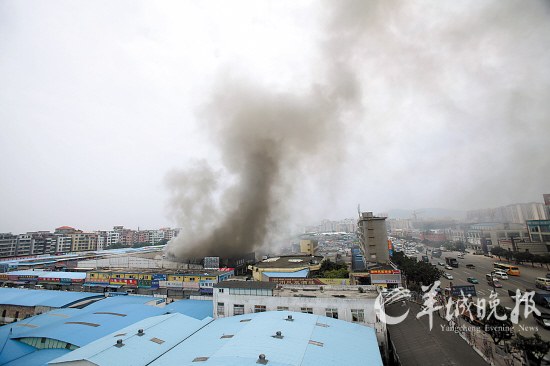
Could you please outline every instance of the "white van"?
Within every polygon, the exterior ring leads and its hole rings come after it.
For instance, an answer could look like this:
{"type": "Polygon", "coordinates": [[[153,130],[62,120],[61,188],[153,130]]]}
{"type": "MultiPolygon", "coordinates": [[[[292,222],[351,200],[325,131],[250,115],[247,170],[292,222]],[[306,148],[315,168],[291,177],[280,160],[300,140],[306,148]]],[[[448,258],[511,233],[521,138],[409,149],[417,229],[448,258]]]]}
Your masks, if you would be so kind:
{"type": "Polygon", "coordinates": [[[495,271],[493,274],[493,276],[497,277],[501,279],[507,280],[508,279],[508,275],[504,272],[500,271],[495,271]]]}
{"type": "Polygon", "coordinates": [[[550,290],[550,279],[543,277],[538,277],[535,282],[536,287],[542,289],[546,290],[550,290]]]}

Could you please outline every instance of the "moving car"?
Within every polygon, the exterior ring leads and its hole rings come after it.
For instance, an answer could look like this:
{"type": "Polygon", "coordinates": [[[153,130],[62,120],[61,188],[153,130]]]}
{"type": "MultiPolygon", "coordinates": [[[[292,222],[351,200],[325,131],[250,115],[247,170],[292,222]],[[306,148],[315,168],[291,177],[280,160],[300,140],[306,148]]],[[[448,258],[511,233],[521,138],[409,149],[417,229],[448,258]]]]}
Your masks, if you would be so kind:
{"type": "Polygon", "coordinates": [[[486,274],[486,279],[489,285],[495,288],[502,288],[502,286],[497,278],[492,275],[492,273],[490,274],[486,274]]]}
{"type": "Polygon", "coordinates": [[[466,268],[473,269],[475,269],[475,265],[471,264],[466,264],[466,268]]]}
{"type": "Polygon", "coordinates": [[[493,274],[493,276],[498,278],[506,280],[508,279],[508,275],[504,272],[500,271],[495,271],[493,274]]]}
{"type": "Polygon", "coordinates": [[[541,325],[545,328],[550,328],[550,314],[546,313],[541,313],[541,315],[540,316],[535,313],[533,313],[533,315],[537,323],[541,325]]]}
{"type": "Polygon", "coordinates": [[[476,278],[472,277],[468,277],[467,280],[467,282],[474,284],[478,284],[479,282],[476,278]]]}
{"type": "Polygon", "coordinates": [[[443,277],[444,277],[449,280],[453,280],[453,276],[449,273],[445,272],[443,275],[443,277]]]}

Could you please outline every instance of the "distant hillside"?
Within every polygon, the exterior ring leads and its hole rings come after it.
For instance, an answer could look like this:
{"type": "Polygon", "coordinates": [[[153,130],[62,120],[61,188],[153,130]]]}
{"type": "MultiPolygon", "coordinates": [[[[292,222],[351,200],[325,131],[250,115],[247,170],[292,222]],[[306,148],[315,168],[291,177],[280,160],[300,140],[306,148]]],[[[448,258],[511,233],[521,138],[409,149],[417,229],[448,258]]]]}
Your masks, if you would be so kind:
{"type": "Polygon", "coordinates": [[[400,209],[393,209],[388,211],[388,219],[414,219],[415,213],[417,219],[456,219],[458,220],[465,219],[466,215],[466,211],[444,209],[440,208],[421,208],[416,210],[400,209]]]}

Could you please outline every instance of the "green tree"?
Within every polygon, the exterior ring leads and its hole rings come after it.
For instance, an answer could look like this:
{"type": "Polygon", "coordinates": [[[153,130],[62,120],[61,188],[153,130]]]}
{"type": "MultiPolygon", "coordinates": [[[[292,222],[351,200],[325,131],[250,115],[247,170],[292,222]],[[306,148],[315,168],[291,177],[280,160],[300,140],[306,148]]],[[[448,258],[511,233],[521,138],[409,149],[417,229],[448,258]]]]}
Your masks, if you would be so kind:
{"type": "Polygon", "coordinates": [[[335,263],[329,260],[330,259],[326,259],[321,262],[320,268],[317,274],[312,277],[321,278],[345,278],[349,277],[349,273],[347,265],[344,263],[335,263]]]}
{"type": "MultiPolygon", "coordinates": [[[[485,326],[484,330],[490,335],[494,342],[497,345],[503,340],[511,339],[513,335],[513,324],[510,318],[511,314],[511,310],[506,310],[502,305],[497,305],[495,312],[485,318],[485,326]],[[504,320],[500,320],[494,315],[501,317],[506,314],[506,318],[504,320]]],[[[487,306],[484,314],[489,314],[491,310],[487,306]]]]}
{"type": "Polygon", "coordinates": [[[524,352],[527,355],[528,361],[533,361],[537,365],[541,365],[543,357],[547,354],[550,349],[550,342],[542,340],[539,334],[535,333],[533,337],[525,337],[519,334],[517,336],[511,343],[512,347],[524,352]]]}
{"type": "Polygon", "coordinates": [[[499,259],[500,261],[501,259],[501,257],[505,256],[506,252],[507,253],[509,252],[505,249],[499,246],[498,246],[491,248],[491,253],[492,255],[496,255],[499,259]]]}

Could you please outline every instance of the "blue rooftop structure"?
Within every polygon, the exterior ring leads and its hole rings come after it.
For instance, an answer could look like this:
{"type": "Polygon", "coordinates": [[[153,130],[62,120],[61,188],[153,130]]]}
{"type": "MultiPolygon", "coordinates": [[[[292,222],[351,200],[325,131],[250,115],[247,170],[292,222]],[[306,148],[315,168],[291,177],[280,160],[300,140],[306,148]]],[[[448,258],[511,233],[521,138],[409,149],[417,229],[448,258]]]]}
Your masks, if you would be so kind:
{"type": "Polygon", "coordinates": [[[183,314],[201,320],[213,316],[213,304],[212,300],[181,300],[170,303],[166,306],[165,310],[173,313],[175,312],[183,314]]]}
{"type": "Polygon", "coordinates": [[[309,269],[303,269],[298,271],[290,272],[263,272],[262,275],[268,277],[289,278],[307,278],[309,274],[309,269]]]}
{"type": "Polygon", "coordinates": [[[65,308],[83,301],[91,299],[104,297],[103,294],[83,292],[55,291],[43,290],[36,290],[9,288],[0,288],[0,304],[19,306],[45,306],[55,308],[65,308]]]}
{"type": "MultiPolygon", "coordinates": [[[[44,364],[76,348],[85,346],[94,341],[120,329],[145,319],[153,318],[168,313],[188,313],[191,321],[209,320],[212,315],[212,301],[184,300],[163,306],[163,299],[147,296],[116,296],[101,299],[81,309],[73,308],[59,308],[46,313],[0,327],[0,365],[39,365],[44,364]],[[41,349],[43,339],[47,346],[58,347],[51,349],[41,349]]],[[[59,291],[8,289],[1,290],[13,290],[19,293],[27,293],[46,292],[56,295],[63,296],[69,292],[59,291]]],[[[31,300],[27,304],[33,304],[31,300]]]]}
{"type": "Polygon", "coordinates": [[[86,364],[107,365],[149,365],[153,366],[174,365],[193,365],[206,361],[208,365],[256,365],[260,354],[264,354],[268,364],[277,366],[302,365],[370,365],[381,366],[382,362],[374,329],[360,325],[339,320],[311,314],[287,312],[263,312],[213,320],[208,318],[201,321],[179,314],[170,314],[147,319],[110,334],[84,347],[50,362],[50,365],[62,365],[66,366],[86,364]],[[122,343],[117,345],[119,338],[122,343]]]}
{"type": "Polygon", "coordinates": [[[34,276],[38,277],[66,279],[82,280],[86,280],[86,273],[80,272],[50,271],[26,270],[19,270],[17,271],[11,271],[3,274],[14,276],[16,275],[21,276],[34,276]]]}
{"type": "Polygon", "coordinates": [[[193,360],[207,358],[208,365],[257,365],[258,355],[264,354],[270,365],[313,365],[317,366],[330,365],[382,365],[382,362],[374,329],[368,327],[331,318],[310,314],[278,311],[280,312],[265,312],[217,319],[183,342],[151,364],[151,366],[177,365],[197,365],[193,360]],[[281,338],[275,337],[277,330],[281,332],[281,338]],[[292,315],[292,320],[288,320],[288,315],[292,315]]]}
{"type": "Polygon", "coordinates": [[[84,347],[74,351],[50,362],[50,365],[55,365],[77,363],[85,361],[97,365],[145,365],[162,355],[210,322],[213,318],[208,318],[201,321],[181,314],[177,313],[151,317],[114,332],[84,347]]]}

